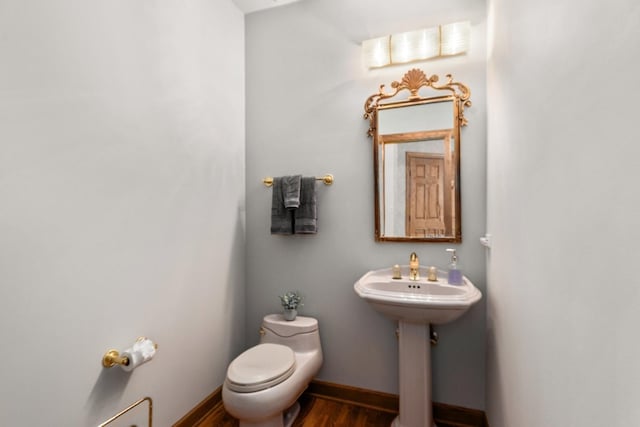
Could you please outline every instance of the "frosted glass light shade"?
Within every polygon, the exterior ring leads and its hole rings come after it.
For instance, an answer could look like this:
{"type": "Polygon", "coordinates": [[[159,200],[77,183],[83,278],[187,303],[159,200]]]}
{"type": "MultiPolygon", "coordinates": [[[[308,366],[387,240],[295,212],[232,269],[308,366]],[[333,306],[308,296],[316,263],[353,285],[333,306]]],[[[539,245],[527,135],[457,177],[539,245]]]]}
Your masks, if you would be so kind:
{"type": "Polygon", "coordinates": [[[469,21],[465,21],[463,22],[454,23],[441,26],[441,50],[440,54],[443,56],[454,55],[469,51],[471,26],[469,21]]]}
{"type": "Polygon", "coordinates": [[[390,47],[390,36],[385,36],[364,41],[362,44],[362,49],[364,61],[368,68],[372,68],[385,66],[391,64],[390,47]]]}
{"type": "Polygon", "coordinates": [[[403,63],[431,58],[435,57],[439,55],[439,30],[437,26],[433,28],[425,29],[391,35],[391,63],[403,63]]]}
{"type": "Polygon", "coordinates": [[[362,42],[362,51],[365,64],[369,68],[382,67],[393,64],[398,64],[444,56],[456,55],[468,51],[470,46],[471,25],[469,21],[464,21],[430,28],[396,34],[367,40],[362,42]]]}

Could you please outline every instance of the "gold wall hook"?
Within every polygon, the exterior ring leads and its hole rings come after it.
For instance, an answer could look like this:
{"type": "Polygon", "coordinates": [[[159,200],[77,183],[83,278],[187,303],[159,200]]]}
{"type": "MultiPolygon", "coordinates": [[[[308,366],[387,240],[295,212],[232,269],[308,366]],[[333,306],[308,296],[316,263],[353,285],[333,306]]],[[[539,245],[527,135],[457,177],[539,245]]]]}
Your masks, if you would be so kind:
{"type": "Polygon", "coordinates": [[[117,365],[121,365],[128,366],[129,364],[129,359],[126,357],[121,357],[119,352],[114,349],[109,349],[104,355],[102,361],[102,365],[106,368],[110,368],[117,365]]]}

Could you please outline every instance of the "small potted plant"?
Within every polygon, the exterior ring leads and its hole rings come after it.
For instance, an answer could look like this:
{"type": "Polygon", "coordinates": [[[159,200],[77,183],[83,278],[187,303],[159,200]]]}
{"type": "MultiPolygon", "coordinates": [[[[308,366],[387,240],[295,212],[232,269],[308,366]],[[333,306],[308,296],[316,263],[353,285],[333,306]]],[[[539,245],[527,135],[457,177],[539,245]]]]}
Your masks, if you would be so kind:
{"type": "Polygon", "coordinates": [[[297,309],[302,306],[302,298],[300,294],[296,290],[296,292],[289,291],[284,294],[279,296],[282,305],[284,310],[283,314],[285,319],[286,320],[291,321],[295,319],[297,315],[297,309]]]}

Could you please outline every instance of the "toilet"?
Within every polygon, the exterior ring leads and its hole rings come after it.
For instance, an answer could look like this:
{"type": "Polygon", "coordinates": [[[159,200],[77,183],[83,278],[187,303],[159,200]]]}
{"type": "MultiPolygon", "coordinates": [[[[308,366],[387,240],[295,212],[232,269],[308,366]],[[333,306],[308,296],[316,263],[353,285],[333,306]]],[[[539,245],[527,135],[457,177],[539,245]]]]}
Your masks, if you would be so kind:
{"type": "Polygon", "coordinates": [[[223,403],[227,412],[240,421],[240,427],[290,427],[301,409],[297,401],[321,366],[323,359],[317,320],[310,317],[298,316],[294,321],[288,321],[280,314],[269,314],[263,318],[260,343],[242,353],[230,363],[222,390],[223,403]]]}

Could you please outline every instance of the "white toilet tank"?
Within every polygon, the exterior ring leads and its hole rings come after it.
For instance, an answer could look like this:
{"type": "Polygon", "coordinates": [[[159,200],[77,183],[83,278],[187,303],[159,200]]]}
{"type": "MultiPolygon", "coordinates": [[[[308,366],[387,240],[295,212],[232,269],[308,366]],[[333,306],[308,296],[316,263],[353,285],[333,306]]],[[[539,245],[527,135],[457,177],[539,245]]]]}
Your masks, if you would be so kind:
{"type": "Polygon", "coordinates": [[[285,320],[282,314],[269,314],[264,317],[260,332],[261,336],[260,343],[272,343],[284,345],[290,348],[295,352],[308,352],[316,350],[320,350],[321,346],[320,342],[317,319],[303,316],[297,316],[295,320],[291,321],[285,320]]]}

